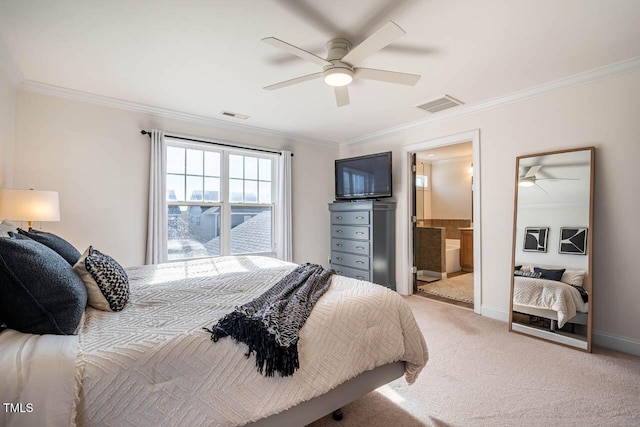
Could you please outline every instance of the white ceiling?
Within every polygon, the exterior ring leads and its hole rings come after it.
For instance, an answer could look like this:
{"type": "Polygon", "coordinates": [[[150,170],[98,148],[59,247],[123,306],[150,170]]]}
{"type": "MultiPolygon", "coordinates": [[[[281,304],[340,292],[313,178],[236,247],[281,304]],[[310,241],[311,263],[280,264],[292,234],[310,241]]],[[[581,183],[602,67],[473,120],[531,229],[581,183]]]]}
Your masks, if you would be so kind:
{"type": "Polygon", "coordinates": [[[84,0],[1,0],[0,5],[0,34],[26,83],[49,85],[236,123],[236,120],[219,115],[224,110],[251,116],[240,124],[297,135],[307,139],[342,142],[432,117],[415,106],[447,93],[471,106],[511,93],[631,58],[640,57],[640,1],[634,0],[395,0],[234,0],[230,1],[84,0]],[[264,91],[263,86],[319,71],[319,66],[285,53],[259,40],[271,35],[324,57],[324,43],[337,36],[349,38],[354,46],[391,19],[408,34],[364,61],[363,66],[423,75],[415,88],[374,81],[356,81],[350,87],[351,105],[337,108],[332,90],[319,79],[274,91],[264,91]]]}
{"type": "Polygon", "coordinates": [[[457,158],[471,158],[473,154],[473,146],[471,141],[462,143],[448,145],[417,152],[417,159],[429,163],[436,163],[442,161],[446,161],[457,158]]]}

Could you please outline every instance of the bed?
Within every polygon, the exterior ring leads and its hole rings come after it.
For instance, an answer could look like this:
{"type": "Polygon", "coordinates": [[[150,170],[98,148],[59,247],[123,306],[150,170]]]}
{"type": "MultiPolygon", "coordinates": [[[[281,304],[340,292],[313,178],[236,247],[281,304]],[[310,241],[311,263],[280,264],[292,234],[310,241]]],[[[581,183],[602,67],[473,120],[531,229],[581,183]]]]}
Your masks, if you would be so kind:
{"type": "Polygon", "coordinates": [[[550,319],[550,329],[555,331],[555,325],[562,329],[567,323],[576,324],[586,324],[589,307],[588,297],[582,298],[587,292],[580,292],[584,280],[585,272],[580,270],[537,268],[538,271],[544,271],[557,272],[556,277],[530,277],[529,274],[536,276],[535,267],[529,266],[524,266],[516,272],[514,279],[513,304],[513,311],[533,316],[550,319]],[[519,270],[524,275],[518,275],[519,270]]]}
{"type": "Polygon", "coordinates": [[[290,377],[266,377],[257,372],[253,359],[245,357],[246,348],[227,337],[213,343],[207,330],[217,319],[261,294],[297,266],[264,256],[231,256],[129,268],[130,301],[121,312],[108,312],[86,307],[77,335],[35,335],[6,330],[0,334],[0,368],[3,373],[0,395],[3,401],[24,405],[0,413],[0,424],[10,426],[33,425],[87,426],[104,425],[129,426],[220,425],[303,425],[335,410],[359,396],[404,374],[407,383],[413,383],[427,361],[427,347],[408,305],[398,293],[371,283],[334,275],[329,289],[317,303],[300,332],[299,350],[300,368],[290,377]]]}

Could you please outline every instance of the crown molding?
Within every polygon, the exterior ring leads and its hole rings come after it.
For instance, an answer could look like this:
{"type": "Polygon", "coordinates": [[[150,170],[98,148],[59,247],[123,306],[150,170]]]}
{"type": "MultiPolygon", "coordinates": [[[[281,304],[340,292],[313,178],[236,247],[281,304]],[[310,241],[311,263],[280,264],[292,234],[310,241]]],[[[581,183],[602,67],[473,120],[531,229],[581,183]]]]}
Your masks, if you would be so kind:
{"type": "MultiPolygon", "coordinates": [[[[70,89],[24,79],[4,41],[0,37],[0,60],[15,86],[26,91],[137,112],[236,131],[318,145],[336,147],[338,142],[310,137],[237,123],[231,123],[225,120],[148,105],[70,89]]],[[[498,97],[476,104],[468,104],[451,110],[438,113],[433,117],[340,141],[339,145],[354,145],[387,135],[392,135],[440,121],[462,116],[519,102],[535,97],[627,73],[640,70],[640,56],[631,59],[601,67],[571,76],[498,97]]]]}
{"type": "Polygon", "coordinates": [[[215,127],[230,130],[306,143],[334,147],[338,146],[336,142],[327,140],[302,136],[295,134],[237,123],[233,123],[215,118],[158,107],[80,91],[47,84],[30,80],[22,80],[18,88],[29,92],[100,105],[125,110],[149,114],[156,116],[215,127]]]}
{"type": "Polygon", "coordinates": [[[0,68],[5,72],[9,79],[12,85],[17,88],[23,82],[24,78],[10,50],[2,37],[0,35],[0,68]]]}
{"type": "Polygon", "coordinates": [[[362,143],[377,138],[398,133],[439,121],[500,107],[550,93],[608,78],[640,70],[640,56],[627,60],[601,67],[519,91],[476,104],[469,104],[439,113],[433,117],[415,122],[385,129],[358,137],[353,138],[342,141],[340,145],[352,145],[362,143]]]}

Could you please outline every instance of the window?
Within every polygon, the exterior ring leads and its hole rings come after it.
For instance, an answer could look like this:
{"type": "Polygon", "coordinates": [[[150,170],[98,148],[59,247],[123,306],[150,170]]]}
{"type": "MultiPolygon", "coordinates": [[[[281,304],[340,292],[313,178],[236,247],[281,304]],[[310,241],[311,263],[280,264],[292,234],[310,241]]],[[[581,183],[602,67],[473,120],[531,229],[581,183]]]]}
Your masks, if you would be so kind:
{"type": "Polygon", "coordinates": [[[222,255],[254,253],[274,253],[274,204],[276,155],[233,149],[221,149],[213,145],[184,143],[167,138],[167,170],[166,174],[168,219],[168,259],[173,260],[222,255]]]}
{"type": "Polygon", "coordinates": [[[428,175],[416,175],[416,187],[421,188],[428,189],[429,185],[428,184],[428,175]]]}

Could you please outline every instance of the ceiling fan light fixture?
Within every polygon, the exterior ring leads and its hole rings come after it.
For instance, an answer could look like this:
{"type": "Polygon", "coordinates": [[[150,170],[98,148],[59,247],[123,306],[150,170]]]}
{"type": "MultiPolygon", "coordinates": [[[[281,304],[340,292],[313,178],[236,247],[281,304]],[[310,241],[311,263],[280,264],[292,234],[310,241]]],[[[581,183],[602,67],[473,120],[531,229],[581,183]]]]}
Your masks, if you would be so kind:
{"type": "Polygon", "coordinates": [[[340,87],[345,86],[349,84],[353,81],[353,71],[347,68],[332,68],[325,71],[323,77],[325,83],[330,86],[336,87],[340,87]]]}
{"type": "Polygon", "coordinates": [[[531,187],[535,185],[534,181],[529,179],[521,179],[519,182],[519,186],[524,187],[531,187]]]}

